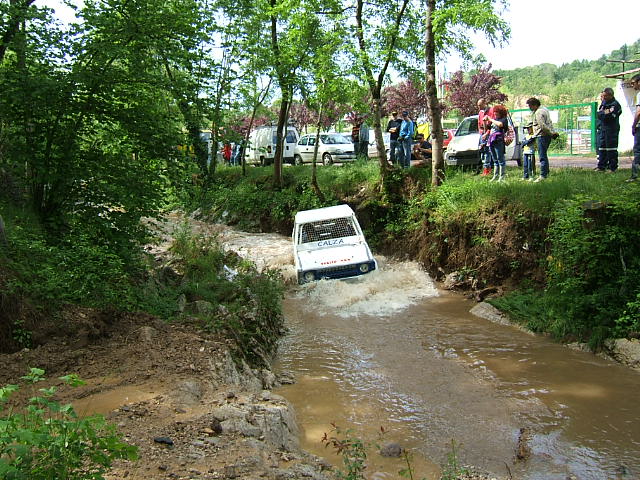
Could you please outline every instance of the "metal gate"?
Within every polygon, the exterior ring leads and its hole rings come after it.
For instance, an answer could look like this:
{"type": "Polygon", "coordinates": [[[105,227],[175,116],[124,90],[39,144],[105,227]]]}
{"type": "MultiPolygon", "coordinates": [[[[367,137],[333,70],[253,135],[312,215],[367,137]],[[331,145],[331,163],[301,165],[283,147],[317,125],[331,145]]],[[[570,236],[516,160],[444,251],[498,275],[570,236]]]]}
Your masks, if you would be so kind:
{"type": "MultiPolygon", "coordinates": [[[[576,155],[596,153],[596,138],[597,122],[596,118],[597,106],[596,102],[578,104],[546,106],[549,111],[556,130],[560,136],[550,144],[549,155],[576,155]]],[[[511,112],[514,124],[524,125],[530,121],[532,113],[529,109],[519,109],[511,112]]]]}

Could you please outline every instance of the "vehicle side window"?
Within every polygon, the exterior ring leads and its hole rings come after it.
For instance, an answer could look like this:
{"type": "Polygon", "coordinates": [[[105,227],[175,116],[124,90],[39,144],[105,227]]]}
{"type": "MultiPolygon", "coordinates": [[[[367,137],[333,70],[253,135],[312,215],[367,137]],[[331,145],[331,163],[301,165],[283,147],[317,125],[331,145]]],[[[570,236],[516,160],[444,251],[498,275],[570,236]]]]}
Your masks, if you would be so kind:
{"type": "Polygon", "coordinates": [[[315,139],[316,141],[315,137],[311,137],[310,136],[308,145],[310,146],[314,146],[315,144],[315,139]]]}
{"type": "Polygon", "coordinates": [[[297,141],[295,132],[290,130],[288,130],[286,136],[286,142],[290,143],[294,143],[297,141]]]}
{"type": "Polygon", "coordinates": [[[299,142],[298,144],[304,146],[306,146],[308,141],[308,137],[302,137],[299,142]]]}
{"type": "Polygon", "coordinates": [[[302,226],[302,233],[301,242],[305,243],[344,237],[353,236],[357,234],[355,227],[351,218],[347,217],[308,223],[302,226]]]}
{"type": "Polygon", "coordinates": [[[458,136],[463,136],[478,133],[478,122],[476,118],[467,118],[461,123],[455,135],[458,136]]]}

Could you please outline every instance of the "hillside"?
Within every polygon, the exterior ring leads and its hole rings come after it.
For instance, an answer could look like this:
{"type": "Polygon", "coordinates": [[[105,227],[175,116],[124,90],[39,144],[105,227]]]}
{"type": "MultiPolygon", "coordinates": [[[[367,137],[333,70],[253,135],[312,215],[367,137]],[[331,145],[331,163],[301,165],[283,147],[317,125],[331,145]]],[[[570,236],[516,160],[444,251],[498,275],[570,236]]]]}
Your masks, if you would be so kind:
{"type": "MultiPolygon", "coordinates": [[[[538,96],[546,99],[547,104],[564,104],[588,102],[597,100],[599,92],[606,87],[614,87],[615,80],[603,78],[604,75],[621,71],[621,64],[608,62],[607,60],[628,60],[640,58],[640,39],[630,45],[625,45],[614,51],[595,60],[578,60],[558,66],[548,63],[509,70],[495,70],[495,74],[502,78],[502,85],[501,90],[509,96],[508,107],[513,108],[524,108],[526,99],[532,96],[538,96]]],[[[627,64],[625,68],[633,68],[634,64],[627,64]]]]}

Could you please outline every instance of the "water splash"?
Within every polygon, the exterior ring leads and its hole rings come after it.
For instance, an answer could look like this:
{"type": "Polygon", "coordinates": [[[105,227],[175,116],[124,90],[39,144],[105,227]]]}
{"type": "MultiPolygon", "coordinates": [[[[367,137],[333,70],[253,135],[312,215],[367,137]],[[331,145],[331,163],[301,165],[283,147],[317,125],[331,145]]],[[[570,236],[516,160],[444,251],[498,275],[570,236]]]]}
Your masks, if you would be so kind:
{"type": "Polygon", "coordinates": [[[390,316],[401,311],[425,298],[438,296],[437,288],[427,273],[416,262],[388,262],[383,256],[376,256],[378,263],[377,270],[361,277],[339,281],[333,280],[323,280],[307,284],[301,287],[296,294],[296,298],[308,298],[313,309],[346,318],[363,315],[390,316]]]}

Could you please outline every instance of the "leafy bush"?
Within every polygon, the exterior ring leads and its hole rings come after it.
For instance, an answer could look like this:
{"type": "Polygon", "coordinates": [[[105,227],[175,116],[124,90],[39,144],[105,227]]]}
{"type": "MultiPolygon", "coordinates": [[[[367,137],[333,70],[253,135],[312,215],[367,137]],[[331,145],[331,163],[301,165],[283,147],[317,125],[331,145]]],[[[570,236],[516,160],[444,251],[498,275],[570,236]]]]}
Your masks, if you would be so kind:
{"type": "Polygon", "coordinates": [[[213,312],[199,314],[204,329],[218,331],[228,336],[235,344],[235,355],[243,358],[253,365],[264,365],[277,348],[277,341],[283,331],[283,321],[281,305],[284,289],[279,273],[271,270],[259,272],[254,265],[232,253],[225,253],[214,238],[200,238],[192,236],[186,228],[176,238],[172,250],[179,259],[184,276],[175,294],[184,294],[189,301],[202,300],[209,302],[217,309],[213,312]]]}
{"type": "MultiPolygon", "coordinates": [[[[0,446],[0,478],[7,480],[49,480],[54,479],[77,480],[97,480],[104,479],[103,474],[109,471],[113,461],[120,458],[132,460],[137,459],[137,448],[123,442],[113,426],[106,423],[103,417],[98,415],[79,418],[71,405],[61,405],[52,399],[57,387],[43,388],[38,390],[39,394],[29,399],[27,405],[15,411],[11,410],[5,413],[5,403],[20,388],[16,385],[6,385],[0,389],[0,446]]],[[[44,380],[44,370],[32,368],[29,374],[22,378],[32,385],[44,380]]],[[[72,386],[83,384],[74,374],[59,378],[65,383],[72,386]]]]}

